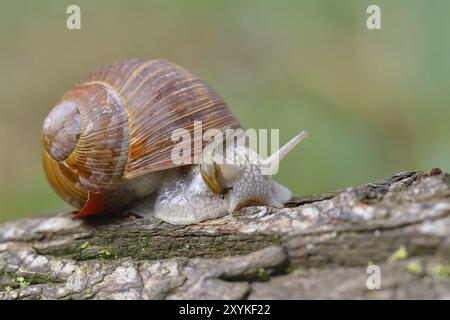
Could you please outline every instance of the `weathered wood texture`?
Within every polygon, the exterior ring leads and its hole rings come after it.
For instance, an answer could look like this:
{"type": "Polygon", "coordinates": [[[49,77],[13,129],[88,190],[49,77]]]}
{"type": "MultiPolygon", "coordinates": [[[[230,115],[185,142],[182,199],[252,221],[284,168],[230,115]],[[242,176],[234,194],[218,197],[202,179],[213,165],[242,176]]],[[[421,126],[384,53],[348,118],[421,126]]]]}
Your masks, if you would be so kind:
{"type": "Polygon", "coordinates": [[[190,226],[172,226],[159,221],[130,218],[87,222],[73,219],[67,214],[44,218],[27,219],[0,225],[0,299],[173,299],[188,298],[233,299],[374,298],[450,298],[450,176],[445,174],[430,175],[423,173],[402,172],[388,179],[323,195],[297,198],[281,210],[263,207],[247,208],[235,215],[190,226]],[[379,265],[381,274],[381,290],[369,290],[366,285],[369,264],[379,265]]]}

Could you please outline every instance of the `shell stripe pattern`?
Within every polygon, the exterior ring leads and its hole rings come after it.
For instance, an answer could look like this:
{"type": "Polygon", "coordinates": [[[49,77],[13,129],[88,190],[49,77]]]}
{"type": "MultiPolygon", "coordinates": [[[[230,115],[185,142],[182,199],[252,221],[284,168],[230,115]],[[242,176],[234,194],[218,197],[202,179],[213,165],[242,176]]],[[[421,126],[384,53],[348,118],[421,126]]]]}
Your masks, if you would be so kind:
{"type": "MultiPolygon", "coordinates": [[[[136,59],[123,62],[118,62],[99,70],[84,78],[85,82],[95,81],[107,83],[111,87],[116,89],[118,93],[126,103],[130,129],[130,142],[128,159],[124,172],[124,177],[130,179],[150,172],[167,169],[176,166],[171,159],[171,152],[175,143],[171,140],[172,132],[179,127],[188,130],[192,138],[194,138],[194,121],[202,121],[202,129],[216,128],[222,131],[226,128],[239,128],[239,124],[224,102],[210,86],[188,71],[172,63],[162,60],[154,60],[148,61],[136,59]]],[[[191,145],[204,146],[206,141],[196,141],[191,145]]],[[[196,155],[202,151],[192,148],[192,156],[196,155]]]]}

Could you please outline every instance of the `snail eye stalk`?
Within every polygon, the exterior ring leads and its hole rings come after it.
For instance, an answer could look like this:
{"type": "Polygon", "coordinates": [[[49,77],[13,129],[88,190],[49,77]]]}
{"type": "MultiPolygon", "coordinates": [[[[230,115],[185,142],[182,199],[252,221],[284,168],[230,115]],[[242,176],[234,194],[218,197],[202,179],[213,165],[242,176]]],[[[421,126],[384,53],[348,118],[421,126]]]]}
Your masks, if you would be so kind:
{"type": "Polygon", "coordinates": [[[218,179],[218,168],[217,164],[213,162],[211,165],[200,165],[200,172],[203,179],[209,190],[215,194],[219,194],[223,193],[225,189],[221,184],[218,179]]]}

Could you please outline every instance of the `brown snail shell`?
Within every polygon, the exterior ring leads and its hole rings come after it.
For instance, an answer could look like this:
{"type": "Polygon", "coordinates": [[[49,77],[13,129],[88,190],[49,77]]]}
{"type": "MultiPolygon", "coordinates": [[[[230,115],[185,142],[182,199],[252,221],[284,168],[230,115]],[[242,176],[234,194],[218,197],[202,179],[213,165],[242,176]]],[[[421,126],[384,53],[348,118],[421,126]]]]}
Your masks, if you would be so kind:
{"type": "MultiPolygon", "coordinates": [[[[198,138],[194,133],[194,121],[202,121],[202,131],[214,128],[222,131],[228,128],[238,128],[239,124],[225,103],[209,85],[185,69],[172,63],[162,60],[147,60],[135,59],[112,63],[90,74],[64,95],[45,119],[43,131],[43,150],[42,154],[45,172],[50,183],[57,193],[66,201],[77,208],[85,207],[90,197],[101,197],[102,206],[89,210],[98,213],[123,208],[135,199],[136,195],[130,186],[130,182],[154,172],[159,172],[176,166],[171,159],[171,152],[175,142],[171,140],[172,132],[179,127],[189,131],[194,139],[198,138]]],[[[208,141],[193,141],[193,145],[204,146],[208,141]]],[[[192,156],[198,155],[202,150],[192,148],[192,156]]]]}

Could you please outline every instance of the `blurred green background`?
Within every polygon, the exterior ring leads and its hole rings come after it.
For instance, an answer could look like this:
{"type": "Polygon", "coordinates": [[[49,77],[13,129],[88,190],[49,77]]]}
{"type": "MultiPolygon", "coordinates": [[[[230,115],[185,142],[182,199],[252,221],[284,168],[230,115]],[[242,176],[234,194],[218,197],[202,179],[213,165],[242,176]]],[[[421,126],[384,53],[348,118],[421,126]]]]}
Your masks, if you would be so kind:
{"type": "Polygon", "coordinates": [[[31,1],[1,1],[0,8],[0,220],[14,219],[27,215],[44,214],[68,207],[57,196],[48,184],[41,168],[40,150],[41,128],[45,116],[60,96],[87,73],[98,67],[116,60],[136,57],[168,59],[189,69],[211,84],[230,106],[244,127],[261,128],[280,128],[281,143],[285,142],[301,129],[308,129],[311,137],[283,162],[277,179],[298,194],[319,193],[388,176],[402,170],[428,170],[435,166],[450,171],[450,18],[450,1],[403,0],[389,1],[334,0],[276,1],[31,1]],[[382,30],[369,31],[366,27],[366,9],[369,4],[379,4],[382,11],[382,30]],[[77,31],[66,30],[66,7],[75,3],[81,7],[82,29],[77,31]]]}

